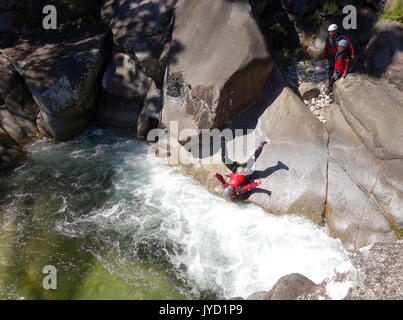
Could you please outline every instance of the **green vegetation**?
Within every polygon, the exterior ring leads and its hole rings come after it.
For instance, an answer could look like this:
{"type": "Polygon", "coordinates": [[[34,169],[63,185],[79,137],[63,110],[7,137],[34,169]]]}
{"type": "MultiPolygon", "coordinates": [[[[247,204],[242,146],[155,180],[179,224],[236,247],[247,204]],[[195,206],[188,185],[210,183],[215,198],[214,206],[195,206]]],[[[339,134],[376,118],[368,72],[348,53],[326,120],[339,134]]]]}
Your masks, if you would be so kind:
{"type": "Polygon", "coordinates": [[[286,36],[287,34],[287,33],[283,26],[278,22],[275,23],[269,27],[269,29],[271,33],[272,36],[286,36]]]}
{"type": "Polygon", "coordinates": [[[337,13],[339,9],[337,4],[336,1],[337,0],[327,0],[323,5],[322,10],[322,14],[326,16],[333,15],[337,13]]]}
{"type": "Polygon", "coordinates": [[[334,15],[339,11],[339,8],[336,2],[336,0],[329,0],[325,1],[322,7],[317,9],[313,13],[309,14],[311,19],[315,24],[320,25],[322,24],[327,20],[326,17],[334,15]]]}
{"type": "Polygon", "coordinates": [[[291,57],[291,53],[289,49],[287,49],[283,48],[280,52],[277,52],[273,54],[273,58],[277,66],[278,66],[281,68],[286,66],[289,64],[291,57]]]}
{"type": "Polygon", "coordinates": [[[395,1],[390,11],[383,14],[380,18],[384,19],[388,19],[396,21],[402,24],[403,24],[403,0],[395,0],[395,1]]]}
{"type": "Polygon", "coordinates": [[[283,68],[291,64],[295,65],[296,61],[296,60],[307,59],[307,57],[303,49],[304,48],[298,47],[300,48],[296,48],[293,52],[288,49],[283,48],[281,51],[276,52],[273,54],[273,58],[277,66],[281,68],[283,68]]]}

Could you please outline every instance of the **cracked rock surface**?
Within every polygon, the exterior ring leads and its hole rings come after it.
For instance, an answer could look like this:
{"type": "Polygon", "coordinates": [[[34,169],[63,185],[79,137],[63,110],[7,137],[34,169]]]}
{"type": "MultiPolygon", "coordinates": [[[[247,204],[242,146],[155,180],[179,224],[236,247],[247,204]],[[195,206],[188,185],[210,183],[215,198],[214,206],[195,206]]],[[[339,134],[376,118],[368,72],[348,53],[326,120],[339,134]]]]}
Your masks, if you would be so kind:
{"type": "Polygon", "coordinates": [[[325,280],[312,290],[298,297],[298,300],[399,300],[403,299],[403,241],[399,241],[394,243],[378,243],[363,248],[352,257],[337,268],[333,276],[325,280]]]}

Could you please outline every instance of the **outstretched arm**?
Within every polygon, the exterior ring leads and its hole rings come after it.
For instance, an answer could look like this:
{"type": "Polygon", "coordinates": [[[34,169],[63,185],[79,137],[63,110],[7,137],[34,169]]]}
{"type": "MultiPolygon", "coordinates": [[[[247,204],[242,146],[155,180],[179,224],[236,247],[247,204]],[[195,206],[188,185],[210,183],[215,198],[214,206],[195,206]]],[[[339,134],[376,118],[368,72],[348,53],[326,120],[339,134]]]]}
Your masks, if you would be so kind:
{"type": "Polygon", "coordinates": [[[224,179],[221,174],[216,173],[215,176],[220,182],[222,186],[223,188],[226,183],[224,179]]]}
{"type": "Polygon", "coordinates": [[[345,64],[345,68],[343,73],[342,78],[345,78],[347,74],[348,70],[349,63],[350,61],[350,59],[347,55],[344,59],[345,64]]]}
{"type": "Polygon", "coordinates": [[[243,194],[253,189],[259,185],[260,184],[260,180],[259,182],[254,182],[247,185],[243,187],[242,186],[241,193],[243,194]]]}

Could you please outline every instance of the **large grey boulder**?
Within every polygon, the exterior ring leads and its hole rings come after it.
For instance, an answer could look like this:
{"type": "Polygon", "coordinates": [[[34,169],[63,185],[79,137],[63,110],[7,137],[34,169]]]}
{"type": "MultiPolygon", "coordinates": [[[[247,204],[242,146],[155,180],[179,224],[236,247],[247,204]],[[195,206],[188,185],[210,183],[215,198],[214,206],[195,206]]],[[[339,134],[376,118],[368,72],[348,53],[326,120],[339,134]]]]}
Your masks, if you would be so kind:
{"type": "Polygon", "coordinates": [[[158,88],[156,83],[153,81],[148,91],[145,99],[143,108],[139,116],[137,126],[137,136],[142,138],[146,137],[149,131],[159,125],[159,120],[162,107],[163,103],[162,98],[162,92],[161,88],[158,88]]]}
{"type": "MultiPolygon", "coordinates": [[[[169,24],[172,7],[177,0],[121,0],[113,11],[113,16],[110,24],[113,34],[115,48],[119,51],[129,54],[135,61],[138,65],[142,67],[146,75],[156,80],[162,80],[164,73],[165,64],[160,59],[160,55],[169,36],[170,32],[169,24]]],[[[109,3],[109,8],[114,5],[109,3]]]]}
{"type": "Polygon", "coordinates": [[[288,88],[284,88],[276,99],[270,105],[259,118],[255,129],[257,141],[269,136],[273,143],[264,148],[253,169],[264,172],[271,172],[270,167],[274,172],[268,176],[263,175],[261,188],[272,191],[271,197],[263,193],[253,193],[249,199],[265,208],[271,212],[282,214],[289,213],[304,215],[316,223],[323,223],[323,213],[325,208],[327,151],[326,147],[327,135],[321,124],[306,107],[298,97],[288,88]]]}
{"type": "Polygon", "coordinates": [[[133,100],[142,103],[146,95],[151,84],[151,79],[144,74],[143,72],[128,55],[119,52],[113,51],[110,60],[103,76],[102,83],[104,90],[110,94],[130,101],[133,100]]]}
{"type": "Polygon", "coordinates": [[[337,237],[351,250],[359,248],[375,242],[384,241],[394,241],[399,238],[403,225],[403,175],[403,159],[402,150],[403,133],[402,129],[403,107],[399,101],[403,101],[403,94],[383,81],[372,79],[367,77],[350,74],[342,84],[336,81],[335,90],[335,96],[339,105],[333,105],[327,116],[327,128],[329,135],[328,149],[329,153],[326,220],[330,230],[337,237]]]}
{"type": "Polygon", "coordinates": [[[164,104],[161,121],[163,126],[169,127],[171,121],[179,121],[179,131],[185,128],[199,130],[203,128],[220,128],[233,119],[257,98],[266,80],[270,74],[273,64],[271,56],[267,49],[265,40],[258,27],[248,1],[207,0],[203,1],[191,0],[179,0],[174,7],[175,22],[172,37],[173,47],[170,52],[170,59],[164,82],[164,104]]]}
{"type": "Polygon", "coordinates": [[[302,83],[298,88],[298,90],[303,100],[311,100],[312,98],[316,98],[319,96],[320,92],[320,91],[319,87],[313,84],[307,83],[302,83]]]}
{"type": "Polygon", "coordinates": [[[11,59],[3,55],[0,55],[0,125],[12,138],[15,141],[21,145],[38,134],[38,130],[36,124],[36,119],[39,109],[34,102],[21,77],[16,71],[15,64],[11,59]]]}
{"type": "Polygon", "coordinates": [[[247,297],[247,300],[293,300],[297,299],[301,295],[309,293],[313,291],[317,288],[316,284],[306,277],[298,273],[292,273],[294,274],[289,274],[282,277],[274,284],[272,288],[269,292],[263,291],[256,292],[247,297]]]}
{"type": "Polygon", "coordinates": [[[293,300],[305,293],[309,292],[314,290],[317,286],[316,284],[306,277],[298,273],[292,273],[294,274],[289,274],[282,277],[274,284],[272,288],[265,297],[265,300],[293,300]]]}
{"type": "Polygon", "coordinates": [[[38,44],[37,42],[28,40],[18,45],[15,50],[15,59],[19,65],[19,72],[23,77],[35,101],[40,108],[41,114],[46,131],[58,140],[67,140],[82,132],[86,127],[89,121],[93,117],[99,96],[101,79],[107,55],[109,51],[109,40],[106,32],[98,29],[96,33],[83,30],[79,33],[70,34],[64,38],[63,35],[48,40],[46,44],[38,44]]]}
{"type": "Polygon", "coordinates": [[[9,134],[0,127],[0,172],[4,170],[12,168],[20,164],[24,158],[24,153],[20,146],[11,138],[9,134]]]}
{"type": "Polygon", "coordinates": [[[346,261],[336,269],[334,275],[326,279],[312,290],[298,297],[299,300],[399,300],[403,300],[403,278],[402,274],[403,264],[403,242],[399,241],[394,243],[377,243],[363,248],[354,254],[350,261],[346,261]]]}
{"type": "MultiPolygon", "coordinates": [[[[279,71],[275,68],[266,84],[262,94],[251,107],[237,117],[231,124],[231,129],[245,129],[245,134],[237,136],[233,139],[226,142],[229,158],[235,161],[244,162],[252,155],[258,145],[265,137],[269,137],[272,142],[264,147],[260,156],[252,168],[255,172],[255,177],[262,180],[262,185],[249,196],[249,200],[276,214],[296,214],[304,216],[319,224],[323,222],[323,215],[325,210],[326,188],[327,154],[327,135],[319,120],[309,111],[300,99],[290,89],[285,87],[279,71]],[[242,145],[246,146],[242,150],[237,147],[242,145]],[[251,129],[250,133],[246,135],[246,129],[251,129]],[[236,151],[232,151],[236,145],[236,151]]],[[[217,172],[222,174],[230,172],[220,160],[221,151],[218,139],[218,144],[212,145],[212,154],[206,154],[196,157],[193,150],[187,151],[188,143],[184,147],[173,142],[169,151],[171,164],[177,160],[182,161],[184,172],[192,176],[207,187],[210,191],[221,195],[222,189],[218,182],[213,176],[217,172]],[[182,158],[178,158],[178,154],[187,155],[182,158]]]]}
{"type": "Polygon", "coordinates": [[[397,22],[384,19],[380,19],[374,26],[372,32],[372,36],[361,58],[366,72],[371,75],[384,78],[398,86],[399,90],[403,90],[403,26],[397,22]]]}

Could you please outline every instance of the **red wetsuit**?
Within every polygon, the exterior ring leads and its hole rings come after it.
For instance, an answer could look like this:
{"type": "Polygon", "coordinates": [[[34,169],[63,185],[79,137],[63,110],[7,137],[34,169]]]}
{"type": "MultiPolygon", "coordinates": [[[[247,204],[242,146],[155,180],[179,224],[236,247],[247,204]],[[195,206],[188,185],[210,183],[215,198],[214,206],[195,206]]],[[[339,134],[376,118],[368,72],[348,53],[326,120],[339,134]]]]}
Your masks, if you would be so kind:
{"type": "Polygon", "coordinates": [[[232,173],[229,177],[229,183],[226,183],[224,179],[220,174],[216,173],[216,177],[221,183],[222,187],[224,187],[229,186],[234,187],[235,192],[232,198],[234,198],[238,195],[244,194],[259,185],[259,183],[257,182],[250,183],[242,187],[242,184],[246,182],[246,180],[243,175],[235,173],[232,173]]]}
{"type": "Polygon", "coordinates": [[[350,58],[346,49],[342,52],[337,52],[336,56],[335,57],[335,63],[334,67],[336,71],[337,70],[341,72],[343,72],[342,77],[344,78],[346,75],[348,70],[348,66],[350,61],[350,58]]]}
{"type": "Polygon", "coordinates": [[[328,56],[328,51],[330,55],[334,57],[336,55],[337,51],[337,44],[340,40],[344,39],[347,40],[348,46],[348,51],[350,56],[354,56],[354,49],[352,44],[348,37],[343,35],[338,32],[335,37],[335,38],[328,37],[322,56],[322,59],[324,59],[328,56]],[[330,48],[330,53],[329,51],[330,48]]]}

